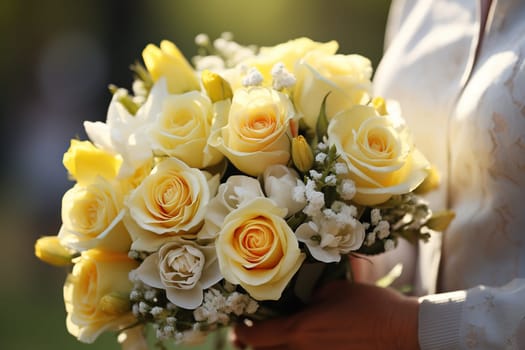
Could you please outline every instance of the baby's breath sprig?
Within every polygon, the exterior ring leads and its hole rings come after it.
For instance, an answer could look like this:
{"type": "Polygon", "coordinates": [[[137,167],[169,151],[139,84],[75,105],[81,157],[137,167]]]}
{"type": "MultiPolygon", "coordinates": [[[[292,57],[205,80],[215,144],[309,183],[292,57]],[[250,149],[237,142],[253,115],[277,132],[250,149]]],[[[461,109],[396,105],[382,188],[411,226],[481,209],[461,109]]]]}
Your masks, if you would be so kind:
{"type": "Polygon", "coordinates": [[[254,56],[259,49],[255,46],[243,46],[233,40],[233,34],[230,32],[223,32],[221,36],[212,42],[206,34],[200,34],[195,37],[195,42],[198,47],[197,51],[197,55],[192,58],[192,61],[197,70],[233,68],[244,59],[254,56]]]}
{"type": "Polygon", "coordinates": [[[425,226],[432,216],[432,212],[428,206],[426,201],[412,193],[393,196],[390,200],[379,206],[381,210],[384,219],[391,223],[392,236],[396,239],[401,237],[414,244],[421,240],[425,242],[430,238],[429,228],[425,226]]]}

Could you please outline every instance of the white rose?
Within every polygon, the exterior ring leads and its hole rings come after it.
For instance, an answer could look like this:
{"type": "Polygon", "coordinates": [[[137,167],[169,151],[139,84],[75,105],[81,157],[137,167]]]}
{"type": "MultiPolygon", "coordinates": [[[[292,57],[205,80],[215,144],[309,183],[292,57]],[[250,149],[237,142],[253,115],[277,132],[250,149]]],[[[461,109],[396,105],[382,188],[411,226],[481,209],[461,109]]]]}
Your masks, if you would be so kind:
{"type": "Polygon", "coordinates": [[[145,259],[136,271],[136,276],[143,282],[152,287],[165,290],[168,300],[174,304],[185,309],[194,309],[201,305],[203,300],[203,290],[212,286],[222,279],[218,264],[214,246],[201,246],[194,242],[178,238],[161,246],[158,252],[152,254],[145,259]]]}
{"type": "Polygon", "coordinates": [[[133,240],[132,249],[147,251],[155,251],[159,246],[177,236],[194,237],[202,226],[207,204],[215,192],[218,185],[218,177],[209,178],[205,172],[195,168],[191,168],[181,161],[174,158],[162,160],[133,192],[126,200],[126,204],[129,209],[129,215],[125,217],[125,223],[133,240]]]}
{"type": "Polygon", "coordinates": [[[290,216],[302,210],[306,204],[306,199],[299,202],[294,194],[295,189],[299,186],[304,187],[304,184],[300,180],[298,173],[294,170],[284,165],[274,165],[267,168],[263,175],[264,187],[266,196],[274,201],[279,207],[287,209],[287,216],[290,216]]]}

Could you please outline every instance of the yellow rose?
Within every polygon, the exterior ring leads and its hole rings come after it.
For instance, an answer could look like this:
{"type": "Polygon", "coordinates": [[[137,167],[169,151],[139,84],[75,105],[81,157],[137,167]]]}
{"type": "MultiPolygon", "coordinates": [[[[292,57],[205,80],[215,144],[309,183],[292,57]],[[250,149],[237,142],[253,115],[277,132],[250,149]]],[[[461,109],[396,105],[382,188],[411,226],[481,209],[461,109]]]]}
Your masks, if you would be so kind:
{"type": "Polygon", "coordinates": [[[221,271],[225,279],[234,284],[239,284],[254,298],[258,300],[278,300],[287,284],[298,270],[305,258],[304,254],[300,250],[294,233],[283,218],[287,211],[278,207],[268,198],[257,198],[238,208],[227,215],[216,242],[217,254],[221,271]]]}
{"type": "Polygon", "coordinates": [[[196,74],[191,66],[175,44],[164,39],[160,44],[160,48],[152,44],[147,45],[142,54],[144,62],[154,82],[163,77],[167,78],[169,92],[173,94],[177,94],[194,90],[200,90],[200,84],[196,74]]]}
{"type": "Polygon", "coordinates": [[[67,315],[67,330],[82,342],[91,343],[102,333],[106,331],[116,331],[131,325],[136,321],[130,309],[129,300],[129,295],[132,285],[128,278],[129,271],[137,267],[138,263],[128,258],[126,254],[104,252],[97,250],[89,250],[84,252],[75,262],[72,272],[68,277],[64,286],[64,298],[67,315]]]}
{"type": "Polygon", "coordinates": [[[320,52],[311,52],[296,64],[295,71],[296,82],[293,94],[294,102],[298,112],[302,113],[306,125],[315,130],[315,128],[323,99],[329,93],[326,103],[326,114],[329,121],[337,113],[349,108],[356,104],[364,103],[368,100],[371,89],[371,81],[372,69],[370,61],[365,57],[358,55],[333,55],[320,52]]]}
{"type": "Polygon", "coordinates": [[[206,207],[210,199],[215,193],[218,186],[218,177],[208,178],[207,173],[195,168],[191,168],[183,162],[175,158],[169,158],[160,162],[133,192],[128,197],[126,205],[129,209],[129,214],[125,218],[125,223],[133,239],[132,250],[155,251],[165,242],[172,240],[174,236],[194,237],[202,225],[206,207]]]}
{"type": "Polygon", "coordinates": [[[131,240],[122,222],[125,211],[123,207],[123,195],[119,185],[114,184],[101,177],[97,177],[94,182],[86,186],[76,185],[65,193],[62,200],[62,208],[61,212],[62,224],[58,236],[62,244],[79,251],[95,248],[103,250],[125,252],[130,248],[131,240]]]}
{"type": "Polygon", "coordinates": [[[368,205],[378,204],[387,201],[393,194],[404,194],[412,191],[426,178],[429,163],[420,151],[414,147],[412,140],[406,126],[390,115],[380,116],[373,106],[356,106],[334,116],[328,127],[328,133],[329,143],[335,146],[342,162],[348,166],[350,179],[356,183],[356,195],[352,200],[359,204],[368,205]]]}
{"type": "Polygon", "coordinates": [[[148,132],[154,153],[158,155],[165,155],[177,158],[183,161],[191,167],[203,168],[217,164],[223,159],[223,155],[215,149],[209,148],[207,143],[211,131],[213,118],[213,107],[211,101],[204,95],[197,91],[193,91],[176,95],[171,95],[167,92],[165,81],[163,80],[156,83],[150,94],[145,113],[146,117],[149,122],[148,132]]]}
{"type": "Polygon", "coordinates": [[[308,38],[303,37],[270,47],[261,47],[258,55],[243,62],[242,64],[249,67],[255,67],[262,75],[264,79],[263,84],[266,86],[272,86],[272,81],[271,70],[276,63],[283,63],[285,67],[288,71],[293,72],[296,62],[309,52],[315,51],[324,53],[329,55],[336,53],[339,44],[335,41],[324,43],[315,42],[308,38]]]}
{"type": "Polygon", "coordinates": [[[122,162],[122,158],[96,147],[89,141],[80,141],[72,139],[70,147],[63,157],[63,164],[70,174],[79,184],[84,185],[93,182],[97,176],[101,176],[107,179],[114,179],[118,173],[122,162]]]}
{"type": "Polygon", "coordinates": [[[247,89],[240,89],[235,91],[228,117],[218,117],[218,127],[221,122],[225,125],[212,131],[209,142],[211,146],[216,148],[221,152],[241,171],[249,175],[256,176],[261,175],[270,164],[287,164],[290,158],[291,148],[291,124],[295,115],[293,106],[288,98],[283,94],[272,89],[255,87],[247,89]]]}

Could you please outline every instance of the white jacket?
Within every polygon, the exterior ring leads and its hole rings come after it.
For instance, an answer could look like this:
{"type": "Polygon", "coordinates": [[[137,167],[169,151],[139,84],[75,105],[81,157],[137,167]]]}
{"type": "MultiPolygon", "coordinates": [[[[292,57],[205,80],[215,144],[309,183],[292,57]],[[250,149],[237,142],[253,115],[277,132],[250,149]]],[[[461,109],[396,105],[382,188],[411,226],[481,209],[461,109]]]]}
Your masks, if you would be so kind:
{"type": "Polygon", "coordinates": [[[457,217],[444,235],[435,235],[429,244],[420,244],[417,249],[405,243],[398,249],[373,259],[373,279],[384,274],[401,258],[406,269],[398,284],[411,283],[417,295],[454,291],[446,294],[433,294],[420,299],[420,342],[423,349],[525,349],[525,0],[493,0],[487,18],[484,35],[480,37],[480,8],[477,0],[397,0],[392,3],[386,37],[387,49],[374,78],[375,94],[399,101],[404,115],[414,134],[416,144],[441,171],[442,183],[439,189],[427,196],[434,210],[450,208],[456,212],[457,217]]]}

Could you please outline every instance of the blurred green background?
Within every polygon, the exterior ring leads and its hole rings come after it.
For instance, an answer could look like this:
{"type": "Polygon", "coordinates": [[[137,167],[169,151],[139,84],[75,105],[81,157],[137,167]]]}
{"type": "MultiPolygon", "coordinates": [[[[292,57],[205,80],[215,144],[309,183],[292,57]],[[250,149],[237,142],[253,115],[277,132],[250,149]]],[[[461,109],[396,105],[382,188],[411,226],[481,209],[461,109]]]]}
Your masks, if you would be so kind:
{"type": "Polygon", "coordinates": [[[3,168],[0,179],[1,198],[0,207],[1,236],[0,271],[0,349],[119,349],[114,334],[104,335],[91,346],[81,344],[66,332],[62,287],[67,271],[42,264],[33,255],[33,242],[41,235],[55,234],[60,226],[60,207],[62,194],[72,186],[61,163],[62,157],[72,137],[86,138],[82,126],[82,120],[104,120],[110,99],[107,85],[111,83],[129,88],[133,79],[128,65],[140,58],[141,50],[150,42],[158,44],[162,39],[170,39],[178,45],[188,58],[196,54],[193,38],[202,31],[214,39],[225,31],[233,31],[236,41],[242,44],[272,45],[302,36],[307,36],[318,41],[338,40],[341,53],[358,53],[368,56],[376,67],[382,53],[383,36],[389,2],[385,0],[266,0],[262,1],[220,0],[154,0],[150,1],[56,0],[0,0],[0,160],[3,168]]]}

